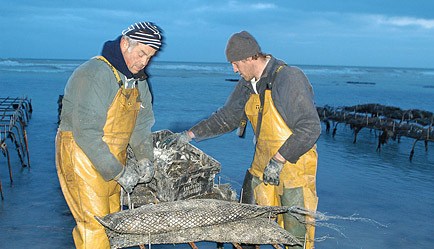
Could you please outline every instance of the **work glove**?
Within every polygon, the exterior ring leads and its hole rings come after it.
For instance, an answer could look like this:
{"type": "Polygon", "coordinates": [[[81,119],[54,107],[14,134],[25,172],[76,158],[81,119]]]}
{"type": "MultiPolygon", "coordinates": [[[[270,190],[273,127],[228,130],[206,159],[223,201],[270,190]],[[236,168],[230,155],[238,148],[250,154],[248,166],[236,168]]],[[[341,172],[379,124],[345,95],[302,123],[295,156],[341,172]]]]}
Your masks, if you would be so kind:
{"type": "Polygon", "coordinates": [[[191,139],[188,135],[187,131],[184,131],[179,133],[175,133],[172,135],[168,136],[164,142],[164,145],[165,143],[167,147],[172,147],[179,148],[184,145],[190,142],[191,140],[191,139]]]}
{"type": "Polygon", "coordinates": [[[272,157],[270,161],[267,165],[264,170],[263,177],[263,181],[265,185],[269,184],[274,185],[279,185],[280,181],[280,174],[285,164],[278,161],[273,158],[272,157]]]}
{"type": "Polygon", "coordinates": [[[149,183],[152,179],[155,173],[155,165],[148,159],[147,158],[140,160],[137,164],[137,169],[136,169],[140,177],[139,181],[137,182],[142,183],[149,183]]]}
{"type": "Polygon", "coordinates": [[[117,178],[113,179],[118,182],[127,193],[131,193],[138,182],[140,178],[140,176],[135,168],[129,164],[128,163],[125,167],[125,169],[122,175],[116,179],[117,178]]]}

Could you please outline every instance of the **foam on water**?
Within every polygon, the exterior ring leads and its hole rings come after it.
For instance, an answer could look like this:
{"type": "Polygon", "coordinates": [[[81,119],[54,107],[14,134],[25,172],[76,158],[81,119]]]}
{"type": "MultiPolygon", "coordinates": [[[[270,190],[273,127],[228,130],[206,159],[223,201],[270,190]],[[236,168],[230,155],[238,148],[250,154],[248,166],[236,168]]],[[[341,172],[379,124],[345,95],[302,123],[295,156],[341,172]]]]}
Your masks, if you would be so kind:
{"type": "Polygon", "coordinates": [[[31,60],[21,59],[0,59],[0,71],[13,72],[48,73],[71,72],[79,65],[84,61],[72,60],[39,60],[35,59],[31,60]]]}

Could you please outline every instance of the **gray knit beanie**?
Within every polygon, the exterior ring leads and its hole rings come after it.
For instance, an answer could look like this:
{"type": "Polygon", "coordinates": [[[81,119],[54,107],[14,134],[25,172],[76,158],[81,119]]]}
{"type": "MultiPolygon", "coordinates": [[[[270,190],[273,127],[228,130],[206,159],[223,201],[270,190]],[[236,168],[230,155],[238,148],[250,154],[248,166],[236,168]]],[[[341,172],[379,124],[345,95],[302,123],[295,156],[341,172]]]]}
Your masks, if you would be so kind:
{"type": "Polygon", "coordinates": [[[252,35],[245,31],[241,31],[240,33],[236,33],[232,35],[227,44],[225,52],[228,61],[231,62],[239,61],[255,55],[262,52],[256,40],[252,35]]]}

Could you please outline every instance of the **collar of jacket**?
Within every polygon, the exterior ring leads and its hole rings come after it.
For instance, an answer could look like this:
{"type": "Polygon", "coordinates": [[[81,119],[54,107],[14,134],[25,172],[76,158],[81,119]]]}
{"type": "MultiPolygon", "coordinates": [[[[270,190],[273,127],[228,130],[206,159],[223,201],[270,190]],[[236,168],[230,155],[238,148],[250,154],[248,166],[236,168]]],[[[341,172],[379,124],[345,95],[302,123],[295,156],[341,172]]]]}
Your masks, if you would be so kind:
{"type": "Polygon", "coordinates": [[[120,43],[122,36],[119,36],[116,40],[110,41],[105,42],[104,46],[103,47],[101,55],[107,59],[118,71],[125,75],[128,79],[132,78],[136,79],[143,80],[147,78],[147,74],[145,73],[145,69],[143,69],[138,73],[136,74],[132,74],[129,70],[124,60],[120,47],[120,43]]]}
{"type": "MultiPolygon", "coordinates": [[[[257,83],[257,85],[256,85],[258,93],[264,91],[266,87],[266,83],[267,83],[271,82],[273,73],[276,69],[277,65],[277,59],[270,55],[270,60],[267,65],[264,69],[260,79],[257,83]]],[[[242,81],[244,86],[248,87],[252,92],[254,91],[251,85],[251,81],[246,81],[243,77],[239,80],[242,81]]]]}

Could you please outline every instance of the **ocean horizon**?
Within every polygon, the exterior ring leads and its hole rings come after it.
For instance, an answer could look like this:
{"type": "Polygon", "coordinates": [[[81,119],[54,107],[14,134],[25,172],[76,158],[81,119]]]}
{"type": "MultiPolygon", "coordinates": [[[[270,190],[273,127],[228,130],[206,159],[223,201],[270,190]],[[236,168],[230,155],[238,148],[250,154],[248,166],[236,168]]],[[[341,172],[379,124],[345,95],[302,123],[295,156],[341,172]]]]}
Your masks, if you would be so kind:
{"type": "MultiPolygon", "coordinates": [[[[292,64],[288,62],[288,65],[291,65],[299,67],[345,67],[376,68],[393,69],[391,68],[400,69],[406,69],[427,70],[434,70],[434,68],[426,67],[414,67],[392,66],[380,66],[358,65],[347,65],[325,64],[292,64]]],[[[86,61],[91,58],[83,59],[77,59],[65,58],[61,59],[57,58],[0,58],[0,63],[6,63],[4,64],[10,63],[28,61],[47,62],[51,61],[55,61],[62,62],[60,61],[71,62],[76,62],[80,64],[86,61]]],[[[174,63],[187,64],[192,63],[215,64],[226,64],[230,65],[229,62],[223,61],[175,61],[161,60],[157,58],[153,58],[152,63],[174,63]]]]}

